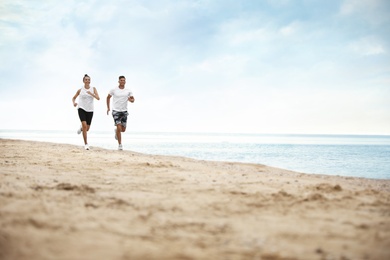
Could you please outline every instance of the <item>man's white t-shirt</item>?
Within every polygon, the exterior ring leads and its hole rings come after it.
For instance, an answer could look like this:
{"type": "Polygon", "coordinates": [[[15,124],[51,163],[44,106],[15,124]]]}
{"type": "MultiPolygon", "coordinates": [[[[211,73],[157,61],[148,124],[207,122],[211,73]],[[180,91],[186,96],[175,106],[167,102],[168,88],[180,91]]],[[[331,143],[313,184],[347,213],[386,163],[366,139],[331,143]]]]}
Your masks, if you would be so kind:
{"type": "Polygon", "coordinates": [[[117,88],[110,90],[109,95],[111,95],[113,98],[113,105],[112,110],[118,111],[122,112],[127,111],[128,98],[131,96],[133,96],[132,92],[128,89],[124,88],[125,89],[120,89],[118,86],[117,88]]]}

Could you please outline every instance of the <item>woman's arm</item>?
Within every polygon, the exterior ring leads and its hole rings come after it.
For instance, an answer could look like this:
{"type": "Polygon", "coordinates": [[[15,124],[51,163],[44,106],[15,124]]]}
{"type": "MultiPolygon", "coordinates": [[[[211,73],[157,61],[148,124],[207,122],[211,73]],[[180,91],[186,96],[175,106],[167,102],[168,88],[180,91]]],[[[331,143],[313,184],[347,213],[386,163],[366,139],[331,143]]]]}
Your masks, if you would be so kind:
{"type": "Polygon", "coordinates": [[[93,96],[98,100],[100,100],[100,98],[96,88],[94,86],[93,90],[94,88],[94,95],[93,96]]]}
{"type": "Polygon", "coordinates": [[[98,100],[100,100],[100,98],[97,92],[96,88],[93,88],[93,94],[91,91],[87,91],[87,93],[98,100]]]}
{"type": "Polygon", "coordinates": [[[72,99],[72,101],[75,108],[77,105],[77,103],[75,101],[78,96],[79,96],[81,89],[79,89],[76,93],[72,99]]]}

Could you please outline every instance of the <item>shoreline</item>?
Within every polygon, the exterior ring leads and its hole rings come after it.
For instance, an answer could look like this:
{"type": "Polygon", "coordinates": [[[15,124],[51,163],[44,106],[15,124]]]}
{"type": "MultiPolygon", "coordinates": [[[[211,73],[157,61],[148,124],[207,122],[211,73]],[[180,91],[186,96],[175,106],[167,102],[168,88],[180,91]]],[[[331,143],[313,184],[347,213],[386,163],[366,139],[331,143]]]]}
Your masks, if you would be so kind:
{"type": "MultiPolygon", "coordinates": [[[[153,154],[137,151],[127,150],[127,149],[122,152],[129,152],[137,154],[141,154],[147,156],[173,157],[184,158],[197,161],[205,161],[225,163],[250,164],[248,165],[263,165],[268,167],[285,171],[298,173],[303,174],[321,176],[325,176],[345,178],[354,178],[371,180],[386,181],[386,180],[390,181],[390,179],[382,178],[373,178],[357,176],[353,176],[336,174],[335,175],[324,173],[313,173],[288,169],[282,167],[267,165],[267,164],[252,162],[229,161],[217,160],[210,160],[198,158],[191,157],[183,155],[159,154],[153,154]]],[[[57,142],[46,140],[32,140],[28,139],[8,138],[4,138],[0,137],[0,142],[5,141],[16,141],[36,143],[42,143],[62,145],[69,146],[73,146],[78,149],[83,149],[84,145],[72,143],[62,142],[57,142]]],[[[89,146],[92,147],[92,150],[105,150],[114,152],[117,151],[117,145],[113,145],[113,148],[108,148],[103,146],[95,145],[89,146]]]]}
{"type": "Polygon", "coordinates": [[[198,160],[184,157],[142,154],[130,151],[117,151],[94,147],[89,151],[84,151],[81,146],[46,142],[0,139],[1,152],[0,197],[0,258],[7,259],[200,259],[342,259],[390,259],[390,180],[300,173],[257,164],[198,160]]]}
{"type": "MultiPolygon", "coordinates": [[[[375,179],[390,179],[389,170],[390,160],[387,155],[390,145],[390,138],[384,137],[340,137],[330,136],[322,137],[315,135],[294,137],[277,135],[232,135],[218,134],[214,135],[194,134],[154,133],[136,133],[130,132],[125,138],[124,149],[148,154],[182,156],[203,160],[238,162],[263,164],[274,167],[313,174],[320,174],[370,178],[375,179]]],[[[39,132],[35,133],[2,133],[0,138],[52,142],[77,145],[82,145],[82,138],[74,132],[64,133],[39,132]]],[[[89,146],[113,150],[117,150],[117,142],[113,138],[112,132],[97,133],[91,132],[89,146]]]]}

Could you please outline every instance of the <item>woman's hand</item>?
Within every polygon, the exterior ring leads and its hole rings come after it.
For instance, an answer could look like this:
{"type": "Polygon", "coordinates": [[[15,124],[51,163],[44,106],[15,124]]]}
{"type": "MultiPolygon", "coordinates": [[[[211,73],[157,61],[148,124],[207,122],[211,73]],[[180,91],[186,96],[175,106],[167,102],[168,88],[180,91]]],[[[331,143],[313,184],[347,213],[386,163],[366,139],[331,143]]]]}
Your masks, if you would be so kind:
{"type": "Polygon", "coordinates": [[[97,99],[98,101],[100,99],[97,93],[94,93],[90,91],[87,91],[87,95],[88,94],[97,99]]]}

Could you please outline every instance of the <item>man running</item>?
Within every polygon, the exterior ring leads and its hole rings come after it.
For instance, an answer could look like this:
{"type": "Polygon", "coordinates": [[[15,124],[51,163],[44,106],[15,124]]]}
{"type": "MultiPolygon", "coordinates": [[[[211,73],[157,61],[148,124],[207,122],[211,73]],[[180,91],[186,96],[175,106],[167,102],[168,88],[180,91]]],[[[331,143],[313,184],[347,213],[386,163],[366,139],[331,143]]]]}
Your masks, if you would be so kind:
{"type": "Polygon", "coordinates": [[[123,150],[121,133],[126,131],[127,119],[128,114],[127,107],[128,101],[132,103],[135,101],[134,97],[131,91],[125,88],[126,80],[125,76],[119,76],[119,86],[109,91],[107,98],[107,116],[110,111],[110,101],[113,96],[113,107],[112,114],[116,128],[115,130],[115,138],[118,142],[118,150],[123,150]]]}

